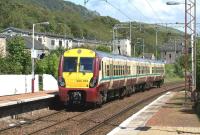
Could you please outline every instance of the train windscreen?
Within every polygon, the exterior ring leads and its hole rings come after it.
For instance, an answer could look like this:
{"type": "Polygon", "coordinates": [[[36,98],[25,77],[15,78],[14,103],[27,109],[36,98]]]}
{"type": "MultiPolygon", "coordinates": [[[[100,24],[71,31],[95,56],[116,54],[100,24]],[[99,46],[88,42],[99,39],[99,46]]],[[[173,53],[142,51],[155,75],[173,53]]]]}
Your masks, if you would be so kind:
{"type": "Polygon", "coordinates": [[[93,61],[94,59],[92,58],[88,58],[80,57],[80,68],[79,66],[80,72],[93,72],[93,61]]]}
{"type": "Polygon", "coordinates": [[[65,57],[64,60],[63,72],[76,72],[77,70],[77,62],[78,58],[76,57],[65,57]]]}

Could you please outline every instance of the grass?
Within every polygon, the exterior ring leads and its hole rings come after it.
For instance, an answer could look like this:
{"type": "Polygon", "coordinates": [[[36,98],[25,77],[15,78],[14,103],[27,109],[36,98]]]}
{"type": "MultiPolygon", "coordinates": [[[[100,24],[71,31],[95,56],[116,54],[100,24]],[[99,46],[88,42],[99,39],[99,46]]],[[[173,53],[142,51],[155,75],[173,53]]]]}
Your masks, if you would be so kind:
{"type": "Polygon", "coordinates": [[[184,78],[182,78],[175,76],[177,77],[165,77],[165,83],[176,82],[180,82],[184,81],[184,78]]]}
{"type": "Polygon", "coordinates": [[[165,67],[165,83],[175,82],[179,82],[184,81],[184,78],[179,76],[174,72],[175,70],[174,64],[166,64],[165,67]]]}

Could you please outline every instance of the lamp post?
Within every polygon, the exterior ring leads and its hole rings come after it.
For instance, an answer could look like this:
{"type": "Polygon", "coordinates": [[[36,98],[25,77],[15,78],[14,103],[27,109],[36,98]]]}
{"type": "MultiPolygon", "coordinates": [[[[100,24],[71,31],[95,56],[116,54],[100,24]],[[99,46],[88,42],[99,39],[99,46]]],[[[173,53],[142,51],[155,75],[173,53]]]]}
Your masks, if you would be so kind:
{"type": "Polygon", "coordinates": [[[34,89],[35,79],[34,67],[35,69],[34,65],[34,61],[36,60],[34,60],[36,57],[35,53],[36,55],[35,51],[34,46],[35,48],[34,42],[34,38],[35,34],[34,36],[35,29],[35,25],[40,25],[40,24],[44,25],[48,25],[50,23],[48,22],[40,22],[42,23],[37,23],[33,24],[32,31],[32,49],[31,53],[32,63],[32,80],[31,85],[32,83],[31,87],[32,85],[32,93],[34,93],[35,87],[34,89]]]}
{"type": "Polygon", "coordinates": [[[158,52],[157,47],[158,49],[157,45],[158,47],[158,40],[157,36],[158,32],[158,27],[156,27],[156,61],[158,58],[158,52]]]}
{"type": "MultiPolygon", "coordinates": [[[[192,93],[196,88],[196,40],[195,42],[196,38],[196,0],[189,0],[189,4],[188,2],[188,0],[184,0],[186,1],[184,3],[176,2],[168,2],[165,4],[170,5],[177,5],[184,4],[185,6],[185,52],[185,71],[185,90],[186,88],[187,74],[187,70],[188,54],[188,35],[187,37],[188,28],[191,32],[191,42],[192,54],[191,52],[192,58],[192,93]],[[188,14],[190,18],[189,21],[188,23],[188,14]],[[194,11],[192,11],[192,9],[193,7],[194,11]],[[189,9],[187,6],[189,5],[189,9]]],[[[185,93],[185,98],[186,96],[186,91],[185,93]]],[[[185,99],[186,101],[186,98],[185,99]]]]}

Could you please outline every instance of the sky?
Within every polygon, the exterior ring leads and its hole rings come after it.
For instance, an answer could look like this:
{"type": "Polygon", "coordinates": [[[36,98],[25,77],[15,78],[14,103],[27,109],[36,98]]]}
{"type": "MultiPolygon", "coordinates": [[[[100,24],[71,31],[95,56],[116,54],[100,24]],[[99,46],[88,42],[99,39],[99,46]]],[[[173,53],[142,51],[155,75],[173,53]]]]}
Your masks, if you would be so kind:
{"type": "MultiPolygon", "coordinates": [[[[174,23],[178,22],[180,23],[184,23],[184,14],[185,16],[184,10],[185,6],[184,6],[184,0],[174,0],[174,1],[178,2],[183,3],[183,4],[177,5],[166,5],[166,1],[167,2],[172,0],[107,0],[107,3],[106,0],[88,0],[87,4],[85,6],[84,4],[84,0],[66,0],[83,6],[93,11],[97,11],[100,15],[105,16],[110,16],[119,20],[122,22],[129,21],[136,21],[148,23],[164,23],[162,24],[169,23],[174,23]]],[[[200,23],[200,18],[198,18],[200,14],[200,0],[196,0],[197,2],[197,24],[199,22],[200,23]]],[[[179,27],[179,29],[183,29],[183,25],[174,25],[174,27],[179,27]]],[[[199,33],[200,29],[200,25],[199,23],[197,26],[197,30],[199,33]]]]}

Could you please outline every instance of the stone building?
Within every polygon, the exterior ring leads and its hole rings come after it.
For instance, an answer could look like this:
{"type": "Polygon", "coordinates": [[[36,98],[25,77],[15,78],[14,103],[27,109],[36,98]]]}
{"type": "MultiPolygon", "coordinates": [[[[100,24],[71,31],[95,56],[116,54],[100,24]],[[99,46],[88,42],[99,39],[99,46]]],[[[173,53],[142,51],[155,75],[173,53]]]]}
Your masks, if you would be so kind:
{"type": "Polygon", "coordinates": [[[6,54],[6,36],[5,36],[2,34],[0,34],[0,57],[4,57],[6,54]]]}
{"type": "Polygon", "coordinates": [[[166,43],[161,47],[160,46],[161,59],[165,60],[166,63],[169,64],[175,63],[176,59],[181,56],[183,55],[183,48],[184,50],[183,46],[184,48],[183,42],[179,41],[171,41],[173,40],[170,41],[166,43]]]}
{"type": "Polygon", "coordinates": [[[118,54],[126,56],[131,56],[131,43],[129,39],[121,39],[117,40],[114,40],[113,43],[113,52],[114,54],[118,54]]]}

